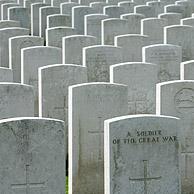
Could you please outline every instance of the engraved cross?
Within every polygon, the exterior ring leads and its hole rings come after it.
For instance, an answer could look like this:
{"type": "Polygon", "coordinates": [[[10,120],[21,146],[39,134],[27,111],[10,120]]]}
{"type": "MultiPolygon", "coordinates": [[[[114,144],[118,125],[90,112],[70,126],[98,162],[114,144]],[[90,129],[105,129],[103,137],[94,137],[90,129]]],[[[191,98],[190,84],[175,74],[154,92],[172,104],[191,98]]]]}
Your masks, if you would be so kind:
{"type": "Polygon", "coordinates": [[[158,180],[161,179],[161,175],[160,177],[148,177],[148,162],[147,160],[143,160],[144,168],[144,176],[141,178],[129,178],[130,181],[142,181],[144,184],[144,194],[148,194],[148,181],[154,180],[158,180]]]}

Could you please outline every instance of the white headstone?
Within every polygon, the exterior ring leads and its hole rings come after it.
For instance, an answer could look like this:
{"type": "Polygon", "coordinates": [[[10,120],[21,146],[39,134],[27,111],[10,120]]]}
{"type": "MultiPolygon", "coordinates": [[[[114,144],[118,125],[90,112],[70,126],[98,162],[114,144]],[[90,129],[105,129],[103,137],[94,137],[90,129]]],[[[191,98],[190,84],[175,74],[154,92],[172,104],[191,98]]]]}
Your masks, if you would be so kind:
{"type": "Polygon", "coordinates": [[[73,2],[65,2],[67,3],[63,3],[60,5],[61,13],[62,14],[67,14],[71,16],[72,19],[72,9],[74,6],[78,6],[80,4],[73,2]]]}
{"type": "Polygon", "coordinates": [[[64,64],[73,64],[82,65],[83,60],[82,55],[82,51],[84,47],[86,47],[91,46],[96,44],[97,42],[96,38],[93,36],[78,35],[74,35],[72,36],[68,36],[63,38],[62,45],[62,54],[63,60],[62,60],[64,64]]]}
{"type": "Polygon", "coordinates": [[[107,45],[114,45],[114,37],[116,36],[130,33],[130,29],[131,27],[126,19],[112,18],[108,19],[106,19],[101,21],[102,29],[101,37],[102,39],[102,44],[107,45]]]}
{"type": "Polygon", "coordinates": [[[59,14],[60,12],[60,8],[56,7],[48,6],[44,6],[46,7],[40,7],[39,10],[39,36],[44,37],[45,37],[45,32],[47,24],[47,16],[54,14],[59,14]]]}
{"type": "Polygon", "coordinates": [[[103,140],[103,121],[108,118],[110,118],[121,115],[126,114],[127,110],[127,87],[122,85],[117,84],[103,83],[88,83],[86,84],[82,84],[76,85],[69,87],[69,157],[69,194],[74,194],[72,193],[81,194],[89,194],[93,193],[104,194],[104,173],[103,140]]]}
{"type": "Polygon", "coordinates": [[[76,34],[76,30],[75,28],[67,27],[52,27],[54,28],[50,28],[46,29],[46,45],[48,46],[52,46],[62,48],[62,38],[68,36],[76,34]]]}
{"type": "Polygon", "coordinates": [[[68,118],[68,87],[72,85],[83,83],[87,82],[87,71],[85,67],[83,67],[76,65],[62,64],[58,64],[56,65],[50,65],[39,68],[39,116],[42,117],[57,118],[65,121],[65,126],[67,126],[68,118]]]}
{"type": "Polygon", "coordinates": [[[135,34],[125,34],[127,35],[116,36],[115,39],[115,46],[120,46],[123,54],[123,61],[126,62],[141,62],[142,60],[142,47],[147,46],[149,42],[149,37],[145,35],[135,34]]]}
{"type": "Polygon", "coordinates": [[[21,83],[25,83],[34,86],[35,96],[35,114],[39,113],[38,112],[38,68],[46,65],[57,64],[61,64],[62,62],[61,49],[54,47],[37,46],[33,47],[23,48],[21,51],[21,83]]]}
{"type": "Polygon", "coordinates": [[[162,18],[167,20],[169,26],[170,25],[176,25],[180,24],[180,21],[182,17],[182,15],[178,13],[162,13],[164,14],[160,14],[159,13],[158,18],[162,18]]]}
{"type": "Polygon", "coordinates": [[[36,4],[32,4],[31,7],[31,35],[38,36],[39,34],[39,19],[40,15],[39,12],[39,8],[48,6],[47,4],[43,3],[34,3],[36,4]]]}
{"type": "Polygon", "coordinates": [[[105,121],[104,137],[105,145],[105,190],[104,194],[118,194],[116,193],[124,194],[128,193],[141,194],[155,193],[166,194],[177,194],[181,192],[179,155],[180,151],[179,144],[179,119],[174,117],[150,115],[138,115],[136,116],[124,116],[110,119],[105,121]]]}
{"type": "Polygon", "coordinates": [[[141,20],[145,18],[145,16],[141,14],[138,14],[132,13],[130,14],[125,14],[121,15],[121,19],[123,19],[127,20],[129,27],[130,25],[129,33],[132,34],[140,34],[141,32],[141,20]]]}
{"type": "Polygon", "coordinates": [[[180,64],[182,60],[182,51],[180,46],[173,45],[167,44],[155,44],[157,45],[152,45],[144,47],[143,50],[143,62],[147,62],[156,64],[159,68],[158,69],[157,78],[158,76],[158,82],[161,82],[173,80],[179,80],[180,78],[180,64]]]}
{"type": "Polygon", "coordinates": [[[82,34],[83,36],[84,32],[84,16],[86,15],[95,13],[95,10],[92,8],[88,6],[76,6],[72,8],[72,27],[76,28],[77,34],[82,34]]]}
{"type": "Polygon", "coordinates": [[[66,27],[64,26],[68,27],[71,27],[72,25],[71,18],[72,17],[66,14],[52,14],[54,15],[47,16],[47,28],[57,27],[61,26],[66,27]]]}
{"type": "Polygon", "coordinates": [[[12,8],[8,8],[8,19],[11,20],[15,20],[20,22],[21,26],[21,27],[25,28],[29,28],[30,30],[30,19],[29,10],[27,8],[21,7],[10,7],[12,8]]]}
{"type": "Polygon", "coordinates": [[[141,34],[144,35],[148,35],[149,39],[149,43],[150,45],[155,44],[162,44],[164,40],[164,32],[163,28],[168,25],[168,23],[166,19],[152,18],[141,19],[141,34]]]}
{"type": "Polygon", "coordinates": [[[189,26],[185,25],[173,25],[175,26],[170,26],[164,27],[164,43],[167,44],[172,44],[182,46],[182,61],[187,61],[193,59],[194,59],[194,27],[189,26]]]}
{"type": "Polygon", "coordinates": [[[67,134],[64,130],[64,124],[62,121],[53,119],[30,117],[18,117],[20,118],[5,119],[0,121],[0,133],[1,145],[0,152],[3,158],[0,162],[1,168],[1,181],[0,183],[1,191],[5,193],[17,193],[28,194],[26,193],[35,194],[41,193],[54,194],[52,193],[59,194],[65,193],[65,175],[66,171],[65,166],[65,162],[67,142],[66,143],[67,134]]]}
{"type": "Polygon", "coordinates": [[[44,45],[44,41],[42,38],[35,36],[16,36],[18,37],[13,37],[9,39],[9,68],[13,69],[13,81],[18,83],[21,82],[21,49],[24,48],[35,46],[42,46],[44,45]]]}
{"type": "Polygon", "coordinates": [[[1,119],[6,118],[18,117],[25,116],[34,116],[34,98],[33,87],[27,85],[16,83],[5,82],[1,82],[0,85],[0,97],[1,101],[0,108],[0,117],[1,119]]]}
{"type": "Polygon", "coordinates": [[[181,80],[194,80],[194,60],[189,60],[191,61],[186,61],[181,63],[180,72],[180,76],[181,80]]]}
{"type": "Polygon", "coordinates": [[[131,1],[122,1],[118,3],[118,6],[123,7],[125,9],[125,13],[133,13],[134,9],[135,3],[131,1]]]}
{"type": "Polygon", "coordinates": [[[91,7],[96,11],[94,12],[99,13],[103,14],[103,8],[108,5],[107,3],[103,2],[92,2],[91,4],[90,2],[90,7],[91,7]]]}
{"type": "Polygon", "coordinates": [[[115,64],[123,62],[123,60],[122,51],[120,47],[109,46],[103,45],[105,46],[100,45],[98,46],[92,46],[83,48],[83,66],[87,67],[88,77],[88,81],[91,82],[109,82],[110,78],[109,77],[109,66],[115,64]]]}
{"type": "Polygon", "coordinates": [[[176,5],[180,5],[184,7],[185,12],[184,13],[184,17],[191,17],[193,10],[193,5],[194,5],[192,1],[188,1],[184,0],[186,1],[179,0],[181,1],[176,1],[175,3],[176,5]]]}
{"type": "Polygon", "coordinates": [[[157,75],[158,69],[157,65],[149,63],[135,62],[127,62],[125,63],[118,64],[112,65],[110,67],[110,82],[112,83],[116,83],[123,84],[128,86],[128,114],[155,114],[156,101],[155,99],[156,95],[155,94],[157,79],[157,75]]]}
{"type": "Polygon", "coordinates": [[[194,27],[194,18],[192,17],[188,17],[190,18],[185,18],[180,20],[180,24],[183,25],[188,25],[194,27]]]}
{"type": "MultiPolygon", "coordinates": [[[[1,0],[0,3],[0,8],[1,6],[2,5],[8,3],[13,3],[17,4],[19,2],[16,0],[1,0]]],[[[0,18],[2,21],[1,14],[1,8],[0,11],[0,18]]]]}
{"type": "Polygon", "coordinates": [[[143,14],[146,18],[155,17],[156,15],[154,7],[146,5],[138,5],[134,7],[134,13],[143,14]]]}
{"type": "Polygon", "coordinates": [[[120,18],[120,15],[127,13],[128,12],[126,12],[124,7],[120,7],[116,5],[108,5],[104,7],[103,10],[103,14],[107,15],[111,18],[120,18]]]}
{"type": "Polygon", "coordinates": [[[156,17],[159,13],[160,14],[164,12],[164,8],[165,4],[164,3],[160,1],[161,2],[157,1],[150,1],[145,4],[152,7],[153,7],[155,11],[156,17]]]}
{"type": "Polygon", "coordinates": [[[159,114],[181,117],[181,121],[179,125],[181,130],[180,129],[181,152],[181,171],[182,185],[182,189],[181,193],[184,194],[193,193],[194,189],[194,184],[193,186],[194,178],[194,135],[193,131],[194,119],[194,111],[193,107],[194,101],[193,102],[194,96],[194,80],[188,80],[182,81],[173,81],[165,82],[157,84],[156,96],[157,102],[156,110],[157,114],[159,114]]]}
{"type": "Polygon", "coordinates": [[[177,13],[181,14],[184,19],[185,15],[185,8],[181,5],[169,4],[171,5],[166,5],[164,8],[164,12],[167,13],[177,13]]]}
{"type": "Polygon", "coordinates": [[[4,3],[6,4],[2,4],[1,7],[1,16],[2,20],[7,20],[8,18],[8,8],[12,7],[16,7],[20,5],[16,3],[4,3]]]}
{"type": "Polygon", "coordinates": [[[10,28],[6,28],[0,29],[0,66],[3,67],[9,67],[9,55],[8,42],[9,38],[17,36],[25,35],[29,35],[29,30],[24,28],[14,27],[10,28]]]}
{"type": "Polygon", "coordinates": [[[88,14],[90,15],[85,15],[84,26],[85,24],[84,34],[87,35],[95,36],[97,40],[97,44],[101,44],[101,21],[108,18],[108,16],[107,15],[99,14],[88,14]]]}

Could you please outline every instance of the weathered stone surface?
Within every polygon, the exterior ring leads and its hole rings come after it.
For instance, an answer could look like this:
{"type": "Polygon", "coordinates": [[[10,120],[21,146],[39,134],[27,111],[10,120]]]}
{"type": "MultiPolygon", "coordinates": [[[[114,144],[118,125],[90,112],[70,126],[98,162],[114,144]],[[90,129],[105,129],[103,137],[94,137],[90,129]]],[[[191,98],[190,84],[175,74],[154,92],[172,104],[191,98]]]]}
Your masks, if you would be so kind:
{"type": "Polygon", "coordinates": [[[194,80],[194,60],[189,60],[191,61],[186,61],[181,63],[180,74],[181,80],[194,80]]]}
{"type": "Polygon", "coordinates": [[[16,3],[4,3],[6,4],[2,4],[1,7],[1,16],[2,20],[7,20],[8,18],[8,8],[12,7],[16,7],[20,5],[16,3]]]}
{"type": "Polygon", "coordinates": [[[150,113],[154,114],[155,112],[156,100],[156,96],[155,92],[156,88],[158,67],[155,64],[138,62],[129,62],[125,63],[117,64],[110,66],[110,82],[112,83],[116,83],[123,84],[128,86],[128,114],[150,114],[150,113]]]}
{"type": "Polygon", "coordinates": [[[19,21],[9,20],[1,20],[0,23],[0,29],[5,28],[16,27],[20,27],[20,22],[19,21]]]}
{"type": "Polygon", "coordinates": [[[152,6],[144,5],[138,5],[134,7],[134,13],[143,14],[146,18],[155,17],[156,15],[154,8],[152,6]]]}
{"type": "Polygon", "coordinates": [[[103,169],[104,164],[103,149],[103,121],[108,118],[121,115],[126,114],[127,110],[127,87],[122,85],[117,84],[103,83],[89,83],[85,84],[81,84],[72,86],[69,89],[69,159],[69,194],[89,194],[93,193],[98,194],[104,194],[104,173],[103,169]]]}
{"type": "Polygon", "coordinates": [[[57,27],[62,26],[70,27],[72,26],[71,17],[70,15],[64,14],[52,14],[54,15],[47,16],[47,28],[57,27]]]}
{"type": "Polygon", "coordinates": [[[13,70],[9,68],[0,67],[0,82],[13,82],[13,70]]]}
{"type": "Polygon", "coordinates": [[[0,171],[1,177],[0,188],[1,186],[1,192],[5,193],[36,194],[41,193],[54,194],[61,194],[65,192],[65,168],[66,140],[67,134],[64,130],[64,126],[62,121],[52,119],[29,117],[20,117],[22,118],[17,118],[1,120],[0,125],[0,152],[3,158],[0,162],[1,167],[0,171]]]}
{"type": "Polygon", "coordinates": [[[18,37],[13,37],[9,39],[9,68],[13,69],[13,78],[14,82],[16,82],[20,83],[21,81],[21,49],[34,46],[43,46],[44,44],[44,40],[41,38],[37,36],[16,36],[18,37]]]}
{"type": "Polygon", "coordinates": [[[106,15],[107,15],[111,18],[120,18],[120,15],[127,13],[128,12],[126,12],[124,7],[120,7],[116,5],[108,5],[104,7],[103,10],[103,14],[106,15]]]}
{"type": "Polygon", "coordinates": [[[161,18],[166,19],[168,23],[168,25],[176,25],[180,24],[180,21],[182,17],[182,15],[178,13],[162,13],[164,14],[159,14],[158,17],[161,18]]]}
{"type": "Polygon", "coordinates": [[[179,143],[179,122],[178,118],[165,116],[147,115],[137,115],[132,116],[126,116],[110,119],[105,121],[105,154],[105,166],[105,194],[118,194],[116,193],[124,194],[128,193],[141,194],[151,194],[155,193],[166,194],[176,194],[181,193],[179,156],[180,152],[179,143]]]}
{"type": "Polygon", "coordinates": [[[62,45],[63,63],[66,64],[73,64],[82,65],[83,61],[83,57],[82,51],[84,47],[86,47],[91,46],[96,44],[97,42],[96,38],[93,36],[78,35],[75,35],[71,36],[63,37],[62,45]]]}

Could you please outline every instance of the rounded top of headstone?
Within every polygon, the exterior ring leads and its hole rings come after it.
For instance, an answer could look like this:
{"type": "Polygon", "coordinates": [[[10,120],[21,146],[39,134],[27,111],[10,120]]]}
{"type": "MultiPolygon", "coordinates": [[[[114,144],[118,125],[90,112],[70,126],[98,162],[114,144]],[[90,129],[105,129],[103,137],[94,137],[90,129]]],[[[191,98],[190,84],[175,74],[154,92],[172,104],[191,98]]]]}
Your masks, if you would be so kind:
{"type": "Polygon", "coordinates": [[[70,15],[66,14],[54,14],[46,16],[49,18],[58,16],[61,17],[70,17],[70,15]]]}
{"type": "Polygon", "coordinates": [[[40,67],[39,70],[42,70],[50,68],[61,67],[67,67],[65,68],[73,67],[86,68],[86,67],[80,65],[74,64],[50,64],[52,65],[48,65],[40,67]]]}
{"type": "Polygon", "coordinates": [[[31,46],[33,47],[22,48],[21,51],[24,52],[22,51],[27,51],[35,49],[43,50],[47,49],[47,50],[51,49],[52,50],[56,50],[61,51],[61,49],[57,47],[49,46],[31,46]]]}
{"type": "MultiPolygon", "coordinates": [[[[33,86],[31,85],[21,83],[7,82],[0,82],[0,87],[3,86],[16,86],[20,87],[21,86],[28,87],[33,89],[33,86]]],[[[11,69],[10,68],[10,70],[11,70],[11,69]]]]}
{"type": "Polygon", "coordinates": [[[158,83],[157,86],[158,87],[165,85],[176,84],[180,84],[189,83],[193,83],[194,85],[194,80],[172,80],[174,81],[169,81],[158,83]]]}
{"type": "Polygon", "coordinates": [[[92,38],[96,39],[96,37],[95,36],[87,35],[69,35],[71,36],[66,36],[62,38],[64,40],[72,38],[92,38]]]}
{"type": "Polygon", "coordinates": [[[147,18],[140,20],[143,21],[155,21],[153,20],[158,21],[166,21],[167,23],[167,19],[154,17],[149,17],[151,18],[147,18]]]}
{"type": "Polygon", "coordinates": [[[142,49],[146,50],[144,49],[155,48],[160,48],[164,47],[167,48],[165,47],[172,48],[176,48],[181,50],[181,46],[170,44],[152,44],[154,45],[150,45],[142,47],[142,49]]]}
{"type": "Polygon", "coordinates": [[[125,66],[130,66],[132,65],[139,66],[137,65],[142,66],[146,66],[144,65],[151,66],[156,66],[157,68],[157,65],[152,63],[142,62],[124,62],[126,63],[122,63],[111,65],[110,68],[115,68],[125,66]]]}
{"type": "Polygon", "coordinates": [[[111,45],[94,45],[92,46],[84,47],[83,50],[92,49],[97,49],[108,48],[115,49],[119,49],[122,47],[119,47],[111,45]]]}
{"type": "Polygon", "coordinates": [[[194,63],[194,60],[191,60],[183,62],[180,64],[183,65],[194,63]]]}
{"type": "Polygon", "coordinates": [[[194,27],[187,25],[171,25],[169,26],[165,26],[164,29],[175,28],[180,28],[178,29],[183,28],[187,28],[194,29],[194,27]]]}
{"type": "Polygon", "coordinates": [[[129,37],[150,37],[148,35],[136,34],[123,34],[125,35],[121,35],[115,36],[116,39],[120,38],[129,37]]]}
{"type": "Polygon", "coordinates": [[[131,16],[138,16],[144,18],[146,17],[142,14],[138,13],[126,13],[128,14],[123,14],[122,13],[121,18],[131,16]]]}

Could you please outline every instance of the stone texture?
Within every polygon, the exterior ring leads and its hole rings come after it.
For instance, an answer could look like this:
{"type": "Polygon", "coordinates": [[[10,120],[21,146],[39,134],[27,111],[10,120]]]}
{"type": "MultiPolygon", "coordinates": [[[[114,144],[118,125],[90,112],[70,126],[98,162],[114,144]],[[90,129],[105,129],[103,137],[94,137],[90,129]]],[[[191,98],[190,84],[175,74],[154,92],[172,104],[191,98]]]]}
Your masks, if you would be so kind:
{"type": "Polygon", "coordinates": [[[47,28],[57,27],[62,26],[71,27],[72,25],[71,18],[72,17],[66,14],[52,14],[54,15],[47,16],[47,28]]]}
{"type": "Polygon", "coordinates": [[[20,22],[19,21],[9,20],[1,20],[0,23],[0,29],[5,28],[16,27],[20,27],[20,22]]]}
{"type": "Polygon", "coordinates": [[[170,25],[176,25],[180,24],[180,21],[182,17],[182,15],[178,13],[162,13],[164,14],[159,14],[158,17],[161,18],[166,19],[169,26],[170,25]]]}
{"type": "Polygon", "coordinates": [[[194,80],[194,60],[189,60],[191,61],[186,61],[181,63],[180,74],[181,80],[194,80]]]}
{"type": "Polygon", "coordinates": [[[127,102],[127,90],[126,86],[114,84],[106,83],[89,83],[85,84],[81,84],[72,86],[69,89],[69,143],[69,194],[89,194],[93,193],[98,194],[104,194],[104,173],[103,169],[104,162],[103,155],[103,122],[105,119],[126,114],[127,110],[126,104],[127,102]]]}

